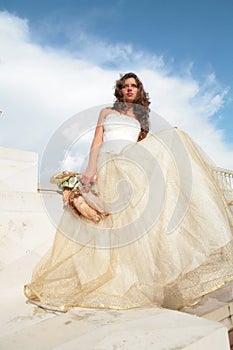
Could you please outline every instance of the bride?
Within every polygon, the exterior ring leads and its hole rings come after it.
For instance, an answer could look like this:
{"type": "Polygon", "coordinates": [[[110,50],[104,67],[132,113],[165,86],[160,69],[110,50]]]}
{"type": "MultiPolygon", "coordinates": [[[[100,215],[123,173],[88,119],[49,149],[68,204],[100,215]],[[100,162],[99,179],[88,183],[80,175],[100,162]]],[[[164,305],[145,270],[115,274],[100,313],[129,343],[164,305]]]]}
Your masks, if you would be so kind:
{"type": "Polygon", "coordinates": [[[112,108],[105,108],[100,112],[90,153],[88,166],[81,176],[82,185],[90,189],[95,185],[108,214],[94,222],[83,215],[75,216],[69,194],[66,198],[69,204],[65,208],[52,247],[34,269],[31,283],[26,285],[24,289],[26,297],[33,302],[46,307],[64,311],[73,306],[122,309],[152,304],[174,309],[180,309],[196,302],[204,295],[219,288],[225,283],[233,279],[233,270],[232,215],[229,199],[220,186],[214,171],[216,167],[199,147],[183,132],[172,127],[154,134],[149,134],[149,99],[139,78],[133,73],[127,73],[116,82],[115,91],[116,101],[112,108]],[[175,151],[177,156],[175,162],[172,156],[175,151]]]}

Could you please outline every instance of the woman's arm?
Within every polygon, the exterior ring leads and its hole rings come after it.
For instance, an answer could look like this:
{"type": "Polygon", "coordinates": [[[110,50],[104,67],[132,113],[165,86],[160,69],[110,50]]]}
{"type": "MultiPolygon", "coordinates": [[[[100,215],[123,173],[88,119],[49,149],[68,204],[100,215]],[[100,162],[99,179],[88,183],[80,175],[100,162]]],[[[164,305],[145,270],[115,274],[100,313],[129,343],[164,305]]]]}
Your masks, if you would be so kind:
{"type": "Polygon", "coordinates": [[[88,165],[81,177],[81,181],[86,185],[88,185],[95,180],[94,179],[97,169],[97,163],[100,147],[102,145],[103,139],[103,123],[104,119],[109,112],[109,109],[103,109],[100,113],[95,131],[94,137],[92,143],[89,155],[89,160],[88,165]]]}

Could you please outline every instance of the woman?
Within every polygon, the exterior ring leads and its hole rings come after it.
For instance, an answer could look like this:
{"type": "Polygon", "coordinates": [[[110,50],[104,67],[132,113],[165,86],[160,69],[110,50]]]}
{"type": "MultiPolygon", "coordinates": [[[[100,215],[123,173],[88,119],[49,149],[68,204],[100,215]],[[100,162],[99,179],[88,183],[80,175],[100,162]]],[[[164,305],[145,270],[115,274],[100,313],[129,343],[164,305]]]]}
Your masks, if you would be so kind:
{"type": "Polygon", "coordinates": [[[138,141],[139,141],[146,137],[149,130],[149,112],[148,107],[150,103],[147,95],[144,90],[141,82],[136,75],[132,73],[128,73],[116,83],[115,96],[117,100],[114,105],[113,109],[103,109],[100,114],[94,138],[91,149],[89,163],[87,169],[82,176],[82,181],[86,184],[93,182],[97,169],[97,160],[99,152],[100,147],[103,142],[103,123],[105,119],[108,115],[117,114],[121,115],[121,113],[132,118],[139,120],[141,127],[140,133],[138,137],[138,141]],[[136,107],[139,104],[145,108],[141,108],[141,113],[135,111],[136,107]]]}
{"type": "Polygon", "coordinates": [[[98,181],[96,185],[109,215],[95,223],[82,216],[74,216],[70,205],[65,208],[52,248],[36,267],[30,284],[25,286],[25,295],[33,302],[64,311],[73,306],[121,309],[150,304],[177,309],[198,301],[200,297],[218,288],[233,278],[232,214],[227,196],[222,192],[214,175],[214,165],[186,134],[173,128],[169,128],[148,136],[149,128],[149,99],[139,78],[133,73],[128,73],[117,81],[115,91],[116,102],[112,108],[103,109],[99,117],[90,153],[88,166],[81,176],[81,180],[86,187],[98,181]]]}

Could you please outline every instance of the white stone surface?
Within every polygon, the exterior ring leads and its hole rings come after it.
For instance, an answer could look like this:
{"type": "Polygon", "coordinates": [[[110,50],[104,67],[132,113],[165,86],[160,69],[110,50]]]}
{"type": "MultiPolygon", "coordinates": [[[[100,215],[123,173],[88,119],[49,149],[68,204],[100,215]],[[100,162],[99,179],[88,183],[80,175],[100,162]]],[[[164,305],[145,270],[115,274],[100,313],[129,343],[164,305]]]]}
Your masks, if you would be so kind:
{"type": "Polygon", "coordinates": [[[2,269],[22,257],[31,253],[35,253],[39,256],[42,256],[51,244],[56,228],[52,223],[49,217],[45,211],[44,206],[39,193],[19,192],[0,192],[0,268],[2,269]]]}
{"type": "MultiPolygon", "coordinates": [[[[22,349],[39,350],[53,349],[60,350],[66,349],[91,350],[148,350],[152,349],[161,350],[173,350],[177,349],[196,350],[229,350],[227,328],[220,323],[185,313],[152,307],[145,307],[126,310],[105,310],[77,308],[70,309],[66,314],[47,311],[27,302],[23,294],[23,285],[30,281],[32,269],[52,243],[56,227],[52,224],[41,200],[41,194],[35,192],[33,185],[28,192],[29,187],[24,183],[26,190],[20,192],[9,184],[9,190],[0,188],[0,251],[1,255],[0,278],[1,291],[0,306],[0,348],[4,350],[22,349]]],[[[55,193],[47,193],[49,203],[53,208],[61,199],[55,193]]],[[[21,167],[22,182],[26,181],[27,177],[23,176],[24,171],[21,167]]],[[[27,168],[24,168],[28,175],[33,176],[27,168]]],[[[0,165],[4,165],[1,156],[0,165]]],[[[37,183],[35,177],[32,182],[37,183]]],[[[15,152],[20,157],[20,152],[15,152]]]]}
{"type": "Polygon", "coordinates": [[[195,305],[184,308],[182,311],[212,320],[220,322],[226,326],[229,330],[233,330],[233,281],[226,284],[221,288],[217,290],[212,292],[205,296],[195,305]]]}
{"type": "Polygon", "coordinates": [[[186,314],[164,309],[157,309],[152,307],[124,310],[100,310],[75,308],[66,314],[55,315],[46,313],[44,310],[37,309],[32,305],[25,305],[28,309],[27,314],[20,312],[12,318],[10,323],[13,327],[8,329],[8,332],[2,335],[0,339],[1,345],[4,350],[16,349],[42,349],[71,350],[75,349],[86,350],[145,350],[155,349],[158,350],[182,349],[193,350],[225,350],[229,348],[226,329],[220,324],[193,316],[186,314]]]}
{"type": "Polygon", "coordinates": [[[33,192],[37,192],[38,157],[37,153],[6,148],[0,147],[0,170],[1,168],[0,177],[0,191],[12,191],[33,192]]]}

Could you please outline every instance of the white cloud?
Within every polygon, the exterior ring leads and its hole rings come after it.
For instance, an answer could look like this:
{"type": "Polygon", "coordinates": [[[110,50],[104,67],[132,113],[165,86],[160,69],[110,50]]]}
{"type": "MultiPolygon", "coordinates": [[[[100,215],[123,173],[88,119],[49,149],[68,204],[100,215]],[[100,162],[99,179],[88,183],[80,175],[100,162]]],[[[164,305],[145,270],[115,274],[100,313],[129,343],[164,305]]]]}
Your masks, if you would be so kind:
{"type": "Polygon", "coordinates": [[[68,153],[64,157],[63,163],[62,161],[60,165],[61,170],[77,171],[78,170],[81,168],[82,168],[83,164],[84,163],[86,159],[85,158],[82,154],[80,155],[76,155],[72,156],[72,155],[68,153]]]}
{"type": "MultiPolygon", "coordinates": [[[[224,142],[224,134],[222,130],[218,130],[210,118],[223,107],[228,89],[220,87],[214,74],[208,75],[205,81],[197,81],[191,75],[192,63],[183,70],[188,72],[186,77],[172,74],[171,68],[163,61],[163,57],[135,50],[130,44],[109,44],[100,40],[95,43],[86,34],[80,35],[79,52],[40,46],[31,39],[28,21],[4,12],[0,12],[0,106],[4,114],[0,117],[1,145],[7,147],[27,149],[42,153],[47,143],[59,125],[78,112],[91,107],[108,103],[112,103],[114,81],[119,77],[119,73],[129,71],[136,71],[143,81],[146,89],[150,94],[152,103],[151,108],[168,120],[171,125],[177,125],[191,135],[220,166],[233,168],[233,153],[224,142]]],[[[71,155],[67,158],[65,166],[75,164],[84,158],[81,154],[77,156],[71,155]]]]}
{"type": "Polygon", "coordinates": [[[84,59],[88,61],[92,61],[96,64],[103,66],[110,67],[117,69],[121,69],[125,71],[130,71],[131,67],[134,67],[134,69],[139,69],[143,66],[146,66],[153,70],[159,70],[165,72],[167,72],[168,67],[165,66],[164,61],[162,55],[150,54],[136,49],[130,44],[125,44],[119,43],[115,44],[102,41],[102,40],[97,37],[88,35],[83,33],[79,33],[78,35],[72,35],[72,42],[67,43],[67,47],[72,51],[75,56],[84,59]],[[78,51],[76,51],[75,47],[78,47],[78,51]]]}
{"type": "MultiPolygon", "coordinates": [[[[81,126],[79,121],[76,121],[70,125],[64,127],[62,131],[63,136],[69,141],[71,142],[76,140],[77,136],[77,134],[77,130],[79,130],[83,127],[81,126]]],[[[84,142],[90,143],[90,132],[92,135],[91,131],[87,130],[87,132],[83,133],[80,135],[78,135],[79,136],[81,137],[83,143],[84,142]]]]}

